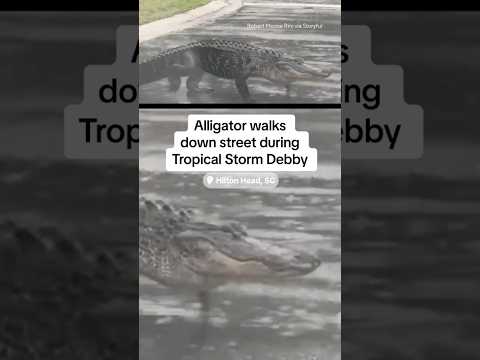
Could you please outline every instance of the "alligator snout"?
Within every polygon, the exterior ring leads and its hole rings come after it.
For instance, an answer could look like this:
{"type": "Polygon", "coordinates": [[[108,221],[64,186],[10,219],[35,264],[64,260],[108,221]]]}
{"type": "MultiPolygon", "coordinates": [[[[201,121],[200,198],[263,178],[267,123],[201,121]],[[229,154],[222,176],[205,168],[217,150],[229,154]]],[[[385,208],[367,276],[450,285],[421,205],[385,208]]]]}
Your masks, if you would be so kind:
{"type": "Polygon", "coordinates": [[[302,254],[300,255],[296,255],[295,258],[293,265],[297,271],[298,270],[301,274],[307,274],[314,271],[315,270],[321,265],[321,260],[313,256],[306,254],[302,254]]]}
{"type": "Polygon", "coordinates": [[[311,255],[304,253],[298,253],[288,259],[281,259],[281,263],[275,264],[271,264],[270,267],[273,272],[274,273],[281,276],[299,276],[308,274],[316,270],[321,264],[320,259],[311,255]]]}
{"type": "Polygon", "coordinates": [[[293,75],[297,77],[298,79],[305,80],[313,78],[325,78],[331,75],[331,71],[330,69],[320,70],[312,66],[308,65],[304,63],[302,64],[298,64],[294,63],[293,65],[292,63],[292,70],[293,75]]]}
{"type": "Polygon", "coordinates": [[[296,60],[281,60],[269,67],[264,67],[259,75],[260,76],[268,79],[273,82],[286,85],[298,81],[323,79],[330,76],[332,72],[330,68],[320,69],[304,63],[304,62],[296,60]]]}

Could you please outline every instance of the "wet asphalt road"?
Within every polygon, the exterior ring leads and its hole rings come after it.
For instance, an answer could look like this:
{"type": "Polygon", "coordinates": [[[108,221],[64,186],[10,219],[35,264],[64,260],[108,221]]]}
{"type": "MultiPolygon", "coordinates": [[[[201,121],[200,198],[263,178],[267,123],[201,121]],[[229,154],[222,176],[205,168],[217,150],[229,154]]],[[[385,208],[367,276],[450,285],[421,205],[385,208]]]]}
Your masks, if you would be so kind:
{"type": "MultiPolygon", "coordinates": [[[[232,39],[246,41],[253,45],[283,50],[289,54],[303,57],[306,63],[321,69],[327,68],[334,71],[327,79],[320,81],[306,81],[295,83],[289,97],[283,87],[274,84],[267,80],[254,78],[248,80],[250,91],[255,103],[340,103],[340,79],[341,69],[340,62],[341,16],[339,8],[322,7],[321,3],[339,5],[336,0],[330,2],[307,0],[296,1],[290,0],[273,1],[269,0],[246,1],[244,6],[235,13],[218,19],[210,23],[142,43],[141,58],[150,57],[163,50],[175,47],[199,40],[213,38],[232,39]],[[288,29],[284,24],[293,25],[302,25],[302,29],[288,29]],[[303,27],[304,24],[312,26],[311,30],[303,27]],[[258,25],[255,29],[251,25],[258,25]],[[257,28],[264,25],[264,29],[257,28]]],[[[140,102],[145,103],[238,103],[242,101],[232,81],[206,74],[200,86],[213,88],[214,92],[189,94],[183,84],[177,93],[168,91],[168,84],[166,79],[142,86],[140,92],[140,102]]]]}

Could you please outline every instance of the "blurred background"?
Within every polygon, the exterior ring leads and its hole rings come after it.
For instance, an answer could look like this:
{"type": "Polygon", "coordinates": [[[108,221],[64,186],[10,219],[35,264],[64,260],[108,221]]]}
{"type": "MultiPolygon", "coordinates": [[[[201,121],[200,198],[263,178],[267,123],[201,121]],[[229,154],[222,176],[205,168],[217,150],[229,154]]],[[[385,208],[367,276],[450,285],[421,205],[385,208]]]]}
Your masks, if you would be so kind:
{"type": "Polygon", "coordinates": [[[70,12],[0,12],[1,67],[0,114],[0,296],[0,359],[137,359],[138,355],[138,162],[77,161],[64,159],[63,130],[65,106],[81,102],[83,94],[83,73],[85,66],[92,64],[111,64],[115,57],[115,33],[119,25],[137,24],[138,12],[70,12]]]}
{"type": "Polygon", "coordinates": [[[478,219],[480,211],[480,196],[478,184],[480,179],[480,153],[478,113],[480,94],[478,86],[480,51],[477,45],[480,38],[479,28],[480,12],[350,12],[344,11],[341,23],[367,25],[372,29],[372,58],[374,63],[401,65],[404,70],[405,102],[423,106],[425,135],[423,156],[420,160],[342,161],[342,279],[342,350],[344,359],[478,359],[479,349],[475,334],[480,328],[480,314],[478,310],[478,260],[480,253],[478,219]]]}

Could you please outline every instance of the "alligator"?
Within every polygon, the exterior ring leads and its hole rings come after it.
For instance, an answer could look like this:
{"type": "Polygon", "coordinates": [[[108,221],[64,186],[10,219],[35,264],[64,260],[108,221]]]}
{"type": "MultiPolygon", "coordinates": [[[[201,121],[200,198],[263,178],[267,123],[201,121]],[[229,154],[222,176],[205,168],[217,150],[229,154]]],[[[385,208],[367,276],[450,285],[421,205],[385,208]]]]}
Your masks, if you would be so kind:
{"type": "MultiPolygon", "coordinates": [[[[179,289],[188,289],[196,291],[201,305],[202,324],[200,331],[185,343],[205,344],[209,320],[209,290],[229,281],[268,280],[305,275],[312,272],[319,267],[321,262],[318,258],[307,253],[262,242],[251,237],[240,223],[203,221],[196,218],[192,211],[174,207],[161,200],[153,201],[140,196],[139,205],[139,273],[144,276],[160,284],[179,289]]],[[[167,358],[179,358],[179,356],[170,354],[167,358]]]]}
{"type": "MultiPolygon", "coordinates": [[[[241,41],[214,39],[209,39],[195,42],[163,51],[151,58],[140,61],[140,86],[149,83],[168,77],[171,91],[177,91],[180,87],[182,77],[188,77],[186,85],[189,91],[202,91],[199,84],[205,72],[221,78],[234,80],[237,89],[244,101],[252,101],[247,83],[247,79],[251,77],[258,77],[267,79],[275,83],[285,86],[288,96],[290,92],[290,85],[296,81],[317,79],[328,77],[332,72],[317,70],[306,64],[302,58],[290,56],[283,52],[274,49],[255,46],[241,41]]],[[[212,89],[203,89],[208,92],[212,89]]]]}
{"type": "Polygon", "coordinates": [[[247,231],[242,225],[235,222],[222,222],[202,221],[196,218],[192,211],[174,207],[161,200],[155,202],[140,196],[139,217],[139,264],[140,274],[163,285],[198,289],[200,291],[217,286],[227,281],[243,281],[301,276],[312,272],[320,266],[320,259],[305,252],[262,242],[248,235],[247,231]]]}

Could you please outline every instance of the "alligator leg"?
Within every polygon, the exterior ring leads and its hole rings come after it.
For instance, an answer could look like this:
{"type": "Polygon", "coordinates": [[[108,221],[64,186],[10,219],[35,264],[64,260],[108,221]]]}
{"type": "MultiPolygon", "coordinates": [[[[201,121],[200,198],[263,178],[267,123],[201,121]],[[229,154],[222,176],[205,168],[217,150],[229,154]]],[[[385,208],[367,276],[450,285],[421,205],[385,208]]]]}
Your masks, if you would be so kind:
{"type": "Polygon", "coordinates": [[[181,85],[181,77],[177,75],[170,75],[169,74],[168,79],[170,86],[170,91],[175,92],[177,92],[181,85]]]}
{"type": "Polygon", "coordinates": [[[204,74],[204,70],[198,68],[193,70],[193,71],[187,80],[187,84],[186,84],[188,91],[195,92],[211,92],[214,90],[213,89],[206,87],[199,87],[199,84],[204,74]]]}
{"type": "Polygon", "coordinates": [[[209,322],[210,312],[210,298],[208,290],[201,290],[198,295],[201,305],[201,325],[199,335],[200,335],[198,339],[200,344],[205,344],[207,339],[209,322]]]}
{"type": "Polygon", "coordinates": [[[245,102],[250,101],[252,101],[248,87],[246,80],[246,78],[238,78],[234,80],[238,91],[242,98],[245,102]]]}
{"type": "Polygon", "coordinates": [[[199,327],[192,336],[189,340],[189,344],[194,344],[201,348],[205,345],[207,341],[209,324],[210,306],[210,302],[208,290],[200,290],[197,295],[201,306],[200,320],[199,327]]]}
{"type": "Polygon", "coordinates": [[[287,84],[286,87],[286,95],[289,99],[291,96],[291,88],[290,84],[287,84]]]}

